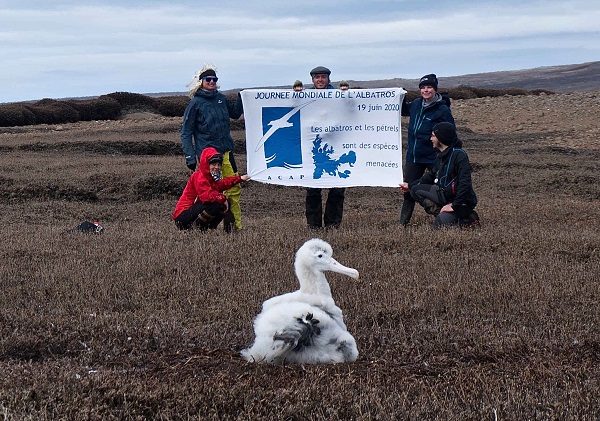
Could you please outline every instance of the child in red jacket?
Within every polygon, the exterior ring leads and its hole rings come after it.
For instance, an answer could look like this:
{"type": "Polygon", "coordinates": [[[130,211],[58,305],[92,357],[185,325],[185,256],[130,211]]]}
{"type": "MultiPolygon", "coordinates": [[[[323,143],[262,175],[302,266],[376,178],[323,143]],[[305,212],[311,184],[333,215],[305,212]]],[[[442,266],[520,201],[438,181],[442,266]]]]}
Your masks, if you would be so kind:
{"type": "MultiPolygon", "coordinates": [[[[176,225],[181,230],[190,229],[194,223],[200,230],[215,229],[229,211],[229,205],[226,197],[222,192],[250,178],[248,175],[237,175],[221,178],[221,166],[224,158],[217,150],[211,147],[207,147],[201,152],[199,170],[194,172],[190,177],[172,215],[176,225]]],[[[226,224],[225,230],[229,232],[231,228],[231,224],[226,224]]]]}

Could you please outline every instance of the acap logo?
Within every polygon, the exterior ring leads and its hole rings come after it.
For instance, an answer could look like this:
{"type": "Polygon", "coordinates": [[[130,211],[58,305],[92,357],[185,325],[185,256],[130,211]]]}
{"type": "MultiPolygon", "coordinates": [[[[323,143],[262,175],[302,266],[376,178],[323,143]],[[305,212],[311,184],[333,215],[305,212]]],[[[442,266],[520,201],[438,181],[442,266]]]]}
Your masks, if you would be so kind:
{"type": "Polygon", "coordinates": [[[281,167],[290,169],[302,167],[302,161],[300,111],[303,107],[314,101],[310,101],[297,107],[262,107],[262,129],[263,135],[256,148],[256,152],[264,144],[264,152],[267,168],[277,167],[281,167]]]}

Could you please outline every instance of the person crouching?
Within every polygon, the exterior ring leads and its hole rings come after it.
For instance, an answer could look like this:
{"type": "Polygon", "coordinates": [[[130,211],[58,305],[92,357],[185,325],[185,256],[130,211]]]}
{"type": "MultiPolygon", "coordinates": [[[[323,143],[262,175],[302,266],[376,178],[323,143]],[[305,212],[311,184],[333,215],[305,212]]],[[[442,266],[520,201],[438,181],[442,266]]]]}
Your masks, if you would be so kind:
{"type": "Polygon", "coordinates": [[[462,148],[462,142],[457,136],[455,126],[448,122],[440,122],[433,127],[431,138],[432,143],[438,154],[431,171],[424,174],[420,179],[399,185],[403,193],[409,192],[413,199],[421,205],[428,214],[435,215],[433,229],[455,225],[462,227],[479,227],[479,216],[474,210],[477,204],[477,198],[472,186],[471,167],[467,153],[462,148]]]}
{"type": "Polygon", "coordinates": [[[172,217],[177,227],[182,230],[187,230],[195,226],[201,230],[215,229],[224,218],[224,230],[230,233],[234,220],[229,208],[229,203],[223,192],[240,183],[250,179],[249,175],[234,175],[223,178],[221,170],[223,157],[215,148],[207,147],[202,151],[199,161],[199,169],[191,175],[175,208],[172,217]]]}

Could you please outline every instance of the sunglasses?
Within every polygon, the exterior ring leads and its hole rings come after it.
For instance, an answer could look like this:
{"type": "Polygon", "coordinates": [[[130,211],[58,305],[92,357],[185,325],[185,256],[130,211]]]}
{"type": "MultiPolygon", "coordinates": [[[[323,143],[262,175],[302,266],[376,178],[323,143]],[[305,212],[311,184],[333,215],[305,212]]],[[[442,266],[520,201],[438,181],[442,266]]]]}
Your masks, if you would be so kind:
{"type": "Polygon", "coordinates": [[[209,77],[211,76],[202,78],[204,80],[210,83],[211,82],[215,82],[215,84],[218,80],[218,77],[209,77]]]}

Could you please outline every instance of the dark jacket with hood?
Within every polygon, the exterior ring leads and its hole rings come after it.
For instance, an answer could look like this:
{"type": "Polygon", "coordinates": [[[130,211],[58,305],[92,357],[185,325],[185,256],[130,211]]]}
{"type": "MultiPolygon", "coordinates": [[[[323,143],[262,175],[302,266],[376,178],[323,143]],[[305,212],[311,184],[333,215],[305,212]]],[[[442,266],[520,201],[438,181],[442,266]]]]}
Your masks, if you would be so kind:
{"type": "Polygon", "coordinates": [[[436,150],[432,147],[431,137],[432,129],[437,123],[444,122],[448,122],[454,124],[454,119],[445,99],[437,92],[432,103],[424,105],[422,96],[410,102],[402,102],[402,116],[410,116],[408,131],[408,147],[406,153],[406,162],[425,164],[432,164],[436,158],[436,150]]]}
{"type": "Polygon", "coordinates": [[[228,151],[233,151],[234,143],[230,133],[230,118],[237,119],[243,114],[243,107],[240,94],[234,103],[217,90],[209,91],[198,89],[186,108],[184,113],[181,134],[182,149],[185,155],[186,164],[195,164],[197,159],[205,148],[211,146],[222,154],[228,151]]]}
{"type": "Polygon", "coordinates": [[[199,170],[195,171],[190,177],[178,202],[172,215],[173,219],[177,218],[182,212],[190,208],[198,201],[203,202],[224,203],[228,200],[222,192],[229,189],[242,181],[240,175],[234,175],[217,180],[215,180],[210,172],[210,168],[209,159],[220,153],[212,147],[207,147],[202,151],[199,170]]]}
{"type": "Polygon", "coordinates": [[[472,186],[471,174],[472,170],[467,153],[461,149],[462,143],[458,138],[453,147],[449,147],[439,154],[433,165],[432,170],[424,174],[422,178],[409,184],[409,187],[419,184],[437,184],[443,192],[443,204],[451,203],[453,209],[460,218],[467,216],[475,207],[477,203],[477,198],[472,186]]]}

